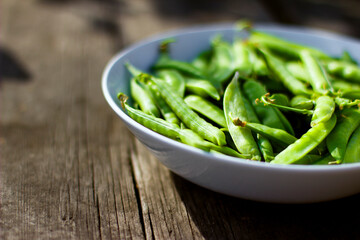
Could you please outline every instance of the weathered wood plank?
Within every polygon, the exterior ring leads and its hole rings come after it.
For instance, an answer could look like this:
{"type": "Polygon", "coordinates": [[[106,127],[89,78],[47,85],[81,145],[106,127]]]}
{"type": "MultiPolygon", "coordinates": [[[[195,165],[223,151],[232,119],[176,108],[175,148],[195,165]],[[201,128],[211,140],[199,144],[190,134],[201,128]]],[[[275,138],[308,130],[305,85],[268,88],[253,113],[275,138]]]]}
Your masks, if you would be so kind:
{"type": "Polygon", "coordinates": [[[40,1],[28,1],[24,4],[19,1],[3,1],[1,9],[5,12],[2,23],[9,27],[2,32],[2,46],[16,52],[31,74],[31,79],[27,82],[14,82],[10,79],[4,79],[1,88],[1,175],[1,225],[3,237],[15,239],[39,239],[43,238],[60,239],[107,239],[144,238],[129,157],[130,146],[127,141],[121,144],[121,139],[131,139],[127,131],[107,106],[101,92],[100,81],[103,68],[114,52],[114,48],[121,40],[110,34],[100,31],[93,26],[94,19],[87,19],[95,14],[97,20],[101,19],[101,5],[85,8],[81,5],[73,7],[66,5],[48,5],[40,1]]]}

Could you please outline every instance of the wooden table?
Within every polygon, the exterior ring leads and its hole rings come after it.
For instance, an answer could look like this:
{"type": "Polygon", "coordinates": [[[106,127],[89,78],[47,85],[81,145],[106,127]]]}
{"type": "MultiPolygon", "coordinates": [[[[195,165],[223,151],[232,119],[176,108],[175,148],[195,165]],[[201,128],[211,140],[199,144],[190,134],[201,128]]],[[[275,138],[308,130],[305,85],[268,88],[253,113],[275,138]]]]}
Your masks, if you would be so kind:
{"type": "Polygon", "coordinates": [[[103,98],[100,86],[101,74],[106,63],[115,53],[130,44],[156,33],[195,24],[233,21],[244,17],[258,21],[268,21],[303,25],[321,28],[360,38],[359,2],[352,0],[338,2],[334,1],[245,1],[188,0],[184,1],[148,0],[105,0],[101,1],[51,0],[3,0],[1,4],[0,65],[1,72],[0,99],[0,196],[1,200],[0,221],[0,239],[293,239],[360,239],[360,195],[330,202],[304,205],[282,205],[262,203],[225,196],[199,187],[173,174],[157,161],[131,134],[112,111],[103,98]]]}

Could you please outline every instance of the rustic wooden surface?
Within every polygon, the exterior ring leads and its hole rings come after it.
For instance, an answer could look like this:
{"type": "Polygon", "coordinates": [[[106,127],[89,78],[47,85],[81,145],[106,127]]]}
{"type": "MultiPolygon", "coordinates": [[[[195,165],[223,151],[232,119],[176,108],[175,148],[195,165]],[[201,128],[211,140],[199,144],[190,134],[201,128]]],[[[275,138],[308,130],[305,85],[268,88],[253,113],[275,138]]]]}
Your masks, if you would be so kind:
{"type": "Polygon", "coordinates": [[[103,68],[113,54],[132,43],[161,31],[202,23],[233,21],[243,17],[259,21],[270,21],[318,27],[360,38],[359,4],[356,0],[338,1],[273,1],[187,0],[182,1],[150,0],[87,0],[2,0],[0,5],[0,152],[0,239],[360,239],[360,195],[325,203],[302,205],[282,205],[261,203],[224,196],[199,187],[171,173],[152,156],[128,131],[106,104],[101,92],[100,81],[103,68]]]}

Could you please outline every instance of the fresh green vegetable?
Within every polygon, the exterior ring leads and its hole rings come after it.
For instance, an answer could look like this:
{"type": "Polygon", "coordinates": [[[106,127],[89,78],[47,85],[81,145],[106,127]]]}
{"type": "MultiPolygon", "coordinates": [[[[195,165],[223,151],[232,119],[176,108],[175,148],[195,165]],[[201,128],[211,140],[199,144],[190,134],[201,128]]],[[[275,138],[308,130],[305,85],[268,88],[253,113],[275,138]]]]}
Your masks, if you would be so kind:
{"type": "Polygon", "coordinates": [[[227,42],[219,34],[211,39],[209,48],[201,52],[191,61],[187,62],[171,58],[169,45],[177,39],[168,39],[159,45],[159,56],[151,67],[152,72],[144,72],[129,63],[125,64],[132,76],[130,80],[130,90],[133,106],[126,103],[127,96],[119,92],[118,98],[126,113],[137,122],[154,131],[175,140],[210,153],[221,154],[274,164],[311,164],[315,165],[344,164],[360,162],[360,68],[354,58],[345,50],[341,56],[330,56],[320,50],[265,33],[253,30],[247,22],[238,31],[248,31],[248,37],[243,39],[236,36],[232,42],[227,42]]]}

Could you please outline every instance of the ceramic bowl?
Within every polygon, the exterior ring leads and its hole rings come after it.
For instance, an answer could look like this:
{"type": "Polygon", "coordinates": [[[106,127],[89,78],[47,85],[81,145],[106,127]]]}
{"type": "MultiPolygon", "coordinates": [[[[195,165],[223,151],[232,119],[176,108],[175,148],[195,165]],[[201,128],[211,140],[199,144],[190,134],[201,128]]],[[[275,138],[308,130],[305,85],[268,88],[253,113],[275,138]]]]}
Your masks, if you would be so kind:
{"type": "MultiPolygon", "coordinates": [[[[216,25],[198,26],[172,31],[155,36],[126,48],[112,58],[107,65],[102,76],[102,88],[105,98],[110,106],[128,128],[150,151],[164,165],[174,173],[192,182],[208,189],[235,197],[265,202],[282,203],[311,203],[332,200],[360,193],[360,163],[324,166],[300,165],[277,165],[243,159],[222,155],[211,154],[165,137],[145,127],[131,119],[122,109],[117,98],[117,93],[122,92],[130,96],[129,85],[130,76],[123,64],[128,61],[146,72],[154,63],[158,56],[158,46],[160,42],[169,37],[174,37],[177,41],[171,44],[171,56],[176,59],[187,61],[192,59],[203,50],[209,48],[210,39],[217,34],[222,34],[224,38],[230,41],[236,33],[233,23],[216,25]]],[[[348,50],[356,60],[360,61],[360,42],[354,39],[332,33],[311,29],[279,25],[266,25],[255,25],[255,28],[295,42],[315,47],[333,56],[340,56],[343,50],[348,50]]]]}

